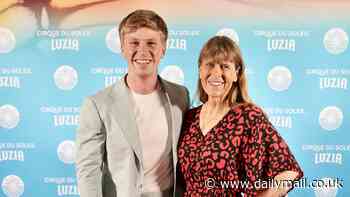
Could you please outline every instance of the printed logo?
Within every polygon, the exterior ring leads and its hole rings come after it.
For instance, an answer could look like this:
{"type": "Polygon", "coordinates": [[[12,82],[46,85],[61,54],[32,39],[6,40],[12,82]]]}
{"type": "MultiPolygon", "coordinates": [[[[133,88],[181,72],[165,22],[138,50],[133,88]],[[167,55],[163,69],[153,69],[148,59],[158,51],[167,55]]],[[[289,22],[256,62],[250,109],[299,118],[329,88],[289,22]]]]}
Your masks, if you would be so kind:
{"type": "Polygon", "coordinates": [[[322,128],[326,130],[331,131],[335,130],[341,126],[343,119],[343,115],[342,111],[338,107],[332,106],[328,106],[321,111],[319,115],[319,123],[322,128]]]}
{"type": "Polygon", "coordinates": [[[105,40],[107,46],[112,52],[116,53],[120,53],[121,51],[121,46],[119,37],[119,33],[117,28],[112,28],[107,34],[105,40]]]}
{"type": "Polygon", "coordinates": [[[24,183],[21,178],[15,175],[9,175],[3,179],[2,186],[3,191],[7,197],[19,197],[23,194],[24,190],[24,183]]]}
{"type": "Polygon", "coordinates": [[[161,77],[169,81],[180,85],[184,85],[184,74],[182,70],[179,66],[174,65],[170,65],[166,67],[162,70],[161,74],[161,77]]]}
{"type": "Polygon", "coordinates": [[[338,191],[338,187],[333,184],[329,184],[329,183],[334,182],[331,178],[323,178],[321,182],[320,180],[320,183],[323,183],[318,186],[314,188],[315,196],[318,197],[336,197],[337,191],[338,191]]]}
{"type": "Polygon", "coordinates": [[[275,91],[284,91],[288,89],[292,82],[292,75],[288,68],[283,66],[275,66],[273,69],[272,68],[268,74],[268,78],[267,79],[269,87],[275,91]]]}
{"type": "Polygon", "coordinates": [[[54,76],[54,80],[57,87],[62,90],[71,90],[77,85],[78,81],[78,74],[76,70],[72,67],[67,65],[62,65],[55,71],[54,76]]]}
{"type": "Polygon", "coordinates": [[[62,142],[61,142],[58,147],[57,150],[58,157],[63,163],[68,164],[73,164],[75,160],[75,143],[73,141],[67,140],[62,142]]]}
{"type": "Polygon", "coordinates": [[[16,44],[16,40],[14,35],[10,30],[6,28],[0,27],[0,53],[9,53],[14,49],[16,44]]]}
{"type": "MultiPolygon", "coordinates": [[[[9,9],[4,13],[3,14],[4,18],[6,18],[9,20],[4,20],[11,29],[16,36],[16,44],[19,45],[20,43],[24,43],[32,39],[39,27],[38,26],[38,22],[35,15],[34,11],[27,6],[15,6],[10,9],[9,9]]],[[[0,1],[3,2],[5,1],[0,1]]]]}
{"type": "Polygon", "coordinates": [[[332,28],[325,34],[323,42],[325,47],[328,52],[335,55],[340,54],[346,50],[348,45],[349,39],[347,34],[343,29],[339,28],[332,28]]]}
{"type": "Polygon", "coordinates": [[[20,120],[20,114],[17,109],[17,108],[11,105],[4,105],[0,107],[0,127],[4,128],[11,129],[15,128],[18,124],[20,120]]]}
{"type": "Polygon", "coordinates": [[[220,30],[219,30],[216,35],[221,36],[226,36],[230,38],[238,45],[239,43],[239,37],[237,33],[234,29],[228,28],[224,28],[220,30]]]}

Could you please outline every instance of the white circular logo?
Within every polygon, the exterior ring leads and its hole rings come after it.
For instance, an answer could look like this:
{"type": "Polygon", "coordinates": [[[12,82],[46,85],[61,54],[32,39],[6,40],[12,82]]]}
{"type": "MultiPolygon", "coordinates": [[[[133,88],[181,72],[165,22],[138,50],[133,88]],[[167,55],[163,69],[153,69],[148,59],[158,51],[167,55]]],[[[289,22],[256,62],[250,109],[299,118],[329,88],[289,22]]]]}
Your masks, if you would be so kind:
{"type": "Polygon", "coordinates": [[[284,91],[288,89],[291,84],[292,80],[292,75],[288,68],[283,66],[275,66],[273,69],[272,68],[268,74],[267,80],[270,87],[272,89],[276,91],[284,91]]]}
{"type": "Polygon", "coordinates": [[[226,36],[233,40],[238,46],[239,42],[239,37],[237,33],[234,29],[228,28],[222,28],[224,29],[220,29],[216,34],[216,35],[221,36],[226,36]]]}
{"type": "Polygon", "coordinates": [[[184,74],[181,68],[175,65],[170,65],[166,67],[162,70],[161,74],[161,77],[169,81],[180,85],[184,85],[184,74]]]}
{"type": "MultiPolygon", "coordinates": [[[[15,36],[16,42],[16,46],[18,46],[28,41],[34,37],[36,32],[38,29],[38,24],[34,11],[32,11],[29,7],[29,6],[24,7],[24,6],[17,5],[17,6],[12,7],[1,14],[4,19],[7,19],[0,22],[4,24],[4,26],[9,27],[9,29],[11,29],[15,36]]],[[[2,3],[3,1],[4,0],[0,0],[2,3]]],[[[19,2],[18,0],[16,1],[19,2]]]]}
{"type": "Polygon", "coordinates": [[[61,142],[58,147],[57,150],[58,157],[63,163],[68,164],[73,164],[75,160],[75,144],[74,142],[69,140],[64,140],[66,141],[61,142]]]}
{"type": "Polygon", "coordinates": [[[341,126],[343,119],[343,115],[342,111],[338,107],[332,106],[328,106],[321,111],[319,115],[319,123],[322,128],[329,131],[335,130],[341,126]]]}
{"type": "Polygon", "coordinates": [[[55,71],[54,76],[54,80],[56,85],[59,89],[66,90],[71,90],[77,85],[78,81],[78,74],[76,70],[73,67],[65,65],[62,65],[55,71]]]}
{"type": "Polygon", "coordinates": [[[12,51],[15,47],[16,43],[16,40],[14,35],[10,30],[6,28],[0,27],[0,53],[8,53],[12,51]]]}
{"type": "Polygon", "coordinates": [[[15,175],[9,175],[4,178],[2,182],[2,187],[3,191],[7,197],[19,197],[23,194],[24,190],[24,183],[21,179],[21,178],[15,175]]]}
{"type": "Polygon", "coordinates": [[[334,185],[334,181],[333,179],[326,177],[328,178],[324,178],[320,180],[319,181],[318,186],[314,188],[315,196],[318,197],[336,197],[336,196],[338,189],[339,188],[334,185]]]}
{"type": "Polygon", "coordinates": [[[121,51],[121,46],[119,36],[118,30],[117,28],[113,28],[107,33],[105,41],[107,46],[112,52],[116,53],[120,53],[121,51]]]}
{"type": "Polygon", "coordinates": [[[16,107],[15,107],[11,105],[4,105],[0,107],[0,127],[6,128],[9,129],[15,128],[18,124],[20,120],[20,115],[16,107]]]}
{"type": "Polygon", "coordinates": [[[347,48],[349,40],[347,33],[342,29],[340,28],[332,28],[325,34],[323,42],[326,49],[329,53],[336,55],[341,53],[345,51],[347,48]]]}

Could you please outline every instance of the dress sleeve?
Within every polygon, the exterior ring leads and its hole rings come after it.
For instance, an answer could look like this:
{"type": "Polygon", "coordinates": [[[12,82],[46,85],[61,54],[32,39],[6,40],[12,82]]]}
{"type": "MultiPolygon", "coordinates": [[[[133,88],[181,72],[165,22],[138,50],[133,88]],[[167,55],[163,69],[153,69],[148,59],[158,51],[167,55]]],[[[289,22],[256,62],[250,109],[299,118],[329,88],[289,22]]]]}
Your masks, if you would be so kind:
{"type": "Polygon", "coordinates": [[[243,188],[244,193],[255,196],[258,189],[256,187],[262,186],[261,181],[267,181],[273,179],[275,176],[284,171],[293,171],[298,173],[296,180],[299,180],[303,175],[303,173],[295,158],[288,147],[286,143],[270,122],[261,109],[257,107],[252,107],[246,114],[246,128],[247,126],[246,134],[243,138],[242,157],[244,175],[244,179],[248,181],[251,187],[243,188]]]}

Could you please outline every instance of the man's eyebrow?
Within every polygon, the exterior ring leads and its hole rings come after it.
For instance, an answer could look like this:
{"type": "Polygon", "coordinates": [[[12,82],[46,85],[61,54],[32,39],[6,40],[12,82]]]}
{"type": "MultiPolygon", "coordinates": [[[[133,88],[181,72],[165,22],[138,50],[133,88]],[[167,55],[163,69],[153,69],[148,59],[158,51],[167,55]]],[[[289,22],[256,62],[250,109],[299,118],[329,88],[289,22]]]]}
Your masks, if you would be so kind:
{"type": "Polygon", "coordinates": [[[157,39],[152,38],[150,39],[145,39],[148,41],[155,41],[157,39]]]}

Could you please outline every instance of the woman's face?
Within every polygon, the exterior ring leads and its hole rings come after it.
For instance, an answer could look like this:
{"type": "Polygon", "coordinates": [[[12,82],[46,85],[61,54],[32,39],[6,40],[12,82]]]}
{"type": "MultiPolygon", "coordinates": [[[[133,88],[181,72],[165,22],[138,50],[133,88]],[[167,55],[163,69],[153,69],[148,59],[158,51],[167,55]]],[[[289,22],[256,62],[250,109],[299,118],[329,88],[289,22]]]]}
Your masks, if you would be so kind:
{"type": "Polygon", "coordinates": [[[235,64],[231,61],[225,60],[221,60],[217,61],[212,58],[203,59],[203,60],[200,66],[200,79],[202,86],[204,90],[208,96],[208,102],[212,99],[220,99],[222,102],[227,95],[233,84],[233,83],[237,81],[237,73],[235,68],[235,64]]]}

